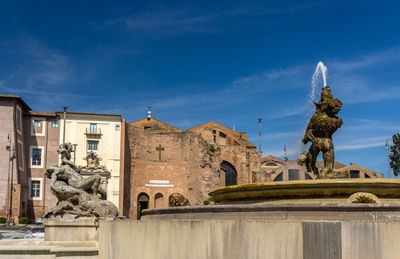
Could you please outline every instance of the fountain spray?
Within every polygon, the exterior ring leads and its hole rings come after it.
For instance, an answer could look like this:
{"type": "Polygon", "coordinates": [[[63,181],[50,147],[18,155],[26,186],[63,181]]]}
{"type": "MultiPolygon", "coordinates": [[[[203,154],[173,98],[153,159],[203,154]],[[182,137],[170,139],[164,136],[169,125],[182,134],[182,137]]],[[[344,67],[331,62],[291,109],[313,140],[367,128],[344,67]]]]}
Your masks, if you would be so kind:
{"type": "Polygon", "coordinates": [[[317,65],[315,70],[312,76],[311,85],[311,91],[309,97],[309,104],[311,108],[310,109],[307,113],[307,117],[309,117],[309,115],[311,115],[313,108],[313,104],[315,101],[315,91],[317,86],[318,80],[320,74],[322,75],[323,83],[323,87],[326,86],[327,86],[327,68],[321,60],[317,65]]]}

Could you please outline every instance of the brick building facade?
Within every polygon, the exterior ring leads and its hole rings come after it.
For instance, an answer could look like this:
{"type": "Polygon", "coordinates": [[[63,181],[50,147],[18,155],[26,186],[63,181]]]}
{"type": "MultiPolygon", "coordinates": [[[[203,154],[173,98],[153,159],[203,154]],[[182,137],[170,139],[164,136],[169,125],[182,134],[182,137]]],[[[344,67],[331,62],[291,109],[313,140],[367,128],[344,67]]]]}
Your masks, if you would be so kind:
{"type": "Polygon", "coordinates": [[[229,185],[249,183],[251,179],[251,173],[258,168],[258,157],[255,146],[248,141],[246,133],[241,133],[214,122],[210,122],[187,130],[181,130],[153,118],[146,118],[125,125],[125,151],[124,168],[125,174],[124,187],[125,191],[124,206],[124,215],[130,218],[138,218],[142,209],[149,208],[168,207],[169,196],[173,193],[180,193],[188,199],[191,205],[199,205],[209,198],[207,193],[216,188],[229,185]]]}
{"type": "Polygon", "coordinates": [[[1,143],[0,152],[0,182],[1,186],[0,191],[0,215],[6,215],[6,208],[8,208],[8,216],[15,220],[19,217],[28,217],[34,219],[42,215],[49,208],[53,207],[56,203],[56,199],[50,195],[49,188],[49,183],[44,176],[44,171],[47,165],[51,163],[58,164],[58,156],[56,152],[58,145],[59,137],[58,118],[55,113],[39,112],[33,111],[20,97],[11,95],[0,95],[0,139],[1,143]]]}
{"type": "Polygon", "coordinates": [[[26,159],[25,160],[28,176],[27,183],[29,191],[28,198],[27,216],[32,219],[36,219],[44,214],[49,209],[55,206],[58,200],[50,193],[50,180],[45,177],[45,170],[49,164],[58,164],[58,156],[57,152],[60,135],[59,124],[59,118],[56,113],[46,112],[29,111],[24,117],[25,154],[26,159]]]}
{"type": "Polygon", "coordinates": [[[27,212],[28,194],[28,172],[26,162],[24,131],[24,115],[32,109],[19,97],[12,95],[0,95],[0,170],[0,214],[3,216],[8,215],[14,217],[25,216],[27,212]]]}

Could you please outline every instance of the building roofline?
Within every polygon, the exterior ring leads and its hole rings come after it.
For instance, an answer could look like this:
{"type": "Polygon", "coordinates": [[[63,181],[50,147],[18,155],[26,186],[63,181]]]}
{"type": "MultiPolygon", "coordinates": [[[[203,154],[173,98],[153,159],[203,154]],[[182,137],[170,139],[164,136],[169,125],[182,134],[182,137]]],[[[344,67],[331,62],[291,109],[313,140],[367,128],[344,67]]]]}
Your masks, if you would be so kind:
{"type": "MultiPolygon", "coordinates": [[[[175,129],[180,132],[182,132],[182,130],[173,126],[169,124],[159,120],[153,117],[151,117],[150,121],[152,120],[156,120],[154,121],[159,122],[169,126],[175,129]]],[[[147,121],[147,117],[144,118],[143,118],[127,123],[128,124],[133,124],[137,122],[139,122],[146,119],[147,121]]]]}
{"type": "MultiPolygon", "coordinates": [[[[75,115],[80,116],[78,115],[87,116],[98,116],[111,117],[115,117],[121,119],[122,119],[122,116],[118,114],[109,114],[97,113],[93,113],[75,112],[71,112],[67,111],[66,113],[68,118],[68,115],[75,115]]],[[[55,113],[58,115],[63,115],[64,113],[64,111],[56,111],[55,113]]]]}
{"type": "Polygon", "coordinates": [[[55,117],[58,115],[54,112],[47,112],[33,111],[29,111],[29,114],[32,116],[40,116],[51,117],[55,117]]]}
{"type": "Polygon", "coordinates": [[[278,161],[283,163],[284,162],[286,161],[284,160],[283,160],[277,157],[272,155],[268,155],[267,157],[263,157],[262,160],[262,162],[271,161],[278,161]]]}
{"type": "Polygon", "coordinates": [[[191,130],[205,125],[208,124],[214,123],[219,125],[231,131],[233,131],[239,133],[246,133],[244,132],[240,132],[232,129],[220,123],[213,121],[208,121],[208,122],[195,126],[186,130],[186,131],[190,131],[191,130]]]}
{"type": "Polygon", "coordinates": [[[20,96],[14,95],[0,94],[0,99],[14,99],[18,101],[23,107],[24,105],[24,108],[30,111],[32,110],[25,102],[20,96]]]}
{"type": "Polygon", "coordinates": [[[383,176],[383,174],[379,172],[369,169],[354,163],[353,163],[349,165],[344,166],[346,167],[339,168],[339,170],[348,170],[352,168],[365,170],[366,171],[370,173],[382,175],[380,176],[383,176]]]}
{"type": "MultiPolygon", "coordinates": [[[[204,123],[188,129],[184,131],[192,131],[197,128],[201,127],[208,124],[214,124],[218,125],[222,127],[228,131],[233,132],[235,134],[247,134],[247,132],[241,132],[230,128],[224,125],[214,121],[211,121],[204,123]]],[[[245,143],[246,148],[256,148],[256,146],[247,139],[246,138],[245,143]]]]}

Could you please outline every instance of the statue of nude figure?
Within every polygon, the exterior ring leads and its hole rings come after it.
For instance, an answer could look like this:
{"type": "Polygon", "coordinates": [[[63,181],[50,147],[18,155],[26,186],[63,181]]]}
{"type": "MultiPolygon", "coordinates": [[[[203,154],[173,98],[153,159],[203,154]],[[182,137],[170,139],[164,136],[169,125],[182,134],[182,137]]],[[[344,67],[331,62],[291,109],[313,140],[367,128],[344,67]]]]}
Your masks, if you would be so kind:
{"type": "Polygon", "coordinates": [[[318,178],[328,178],[334,176],[332,174],[334,166],[334,146],[332,140],[332,136],[337,129],[340,128],[343,123],[342,119],[337,117],[336,115],[340,110],[343,103],[339,100],[333,98],[330,88],[327,86],[322,89],[321,99],[318,103],[314,103],[316,106],[316,113],[313,115],[308,124],[302,141],[305,145],[309,142],[312,143],[309,149],[309,152],[305,152],[299,156],[298,163],[301,165],[305,164],[308,171],[313,171],[318,178]],[[324,166],[320,173],[316,165],[317,157],[320,152],[323,152],[324,166]]]}
{"type": "Polygon", "coordinates": [[[60,147],[57,152],[61,155],[61,164],[58,170],[55,171],[52,175],[52,177],[56,177],[56,179],[65,181],[69,186],[86,191],[90,191],[91,190],[93,194],[99,193],[103,196],[105,196],[105,190],[100,188],[101,176],[96,174],[89,177],[85,178],[80,175],[80,169],[71,161],[70,161],[72,149],[72,144],[70,143],[60,144],[60,147]]]}

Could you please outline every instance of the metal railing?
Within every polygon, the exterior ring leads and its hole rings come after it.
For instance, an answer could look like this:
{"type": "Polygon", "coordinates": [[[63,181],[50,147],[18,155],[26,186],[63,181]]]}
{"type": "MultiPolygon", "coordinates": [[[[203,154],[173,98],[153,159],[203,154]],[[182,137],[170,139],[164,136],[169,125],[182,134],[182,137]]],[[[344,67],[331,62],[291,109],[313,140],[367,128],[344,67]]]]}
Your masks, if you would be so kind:
{"type": "Polygon", "coordinates": [[[96,128],[97,129],[90,128],[86,128],[86,130],[85,134],[88,135],[102,135],[101,130],[102,129],[96,128]]]}

